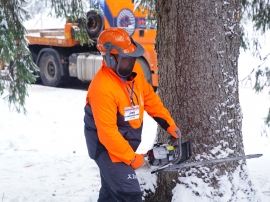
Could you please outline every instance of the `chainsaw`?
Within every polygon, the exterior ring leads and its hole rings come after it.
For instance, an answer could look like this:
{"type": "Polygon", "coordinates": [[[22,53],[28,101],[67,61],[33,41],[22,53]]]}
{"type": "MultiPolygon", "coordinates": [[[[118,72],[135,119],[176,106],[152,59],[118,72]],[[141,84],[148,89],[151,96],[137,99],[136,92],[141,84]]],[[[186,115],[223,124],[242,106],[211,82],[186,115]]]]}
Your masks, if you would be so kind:
{"type": "Polygon", "coordinates": [[[194,162],[186,163],[186,161],[190,159],[192,155],[192,145],[191,140],[183,143],[181,141],[181,137],[176,139],[171,136],[167,144],[159,143],[154,144],[153,149],[149,150],[145,156],[145,160],[148,167],[152,168],[151,173],[163,172],[172,171],[177,171],[183,168],[195,166],[200,166],[208,164],[225,163],[227,162],[241,160],[254,158],[258,158],[262,156],[262,154],[243,155],[243,156],[232,157],[216,159],[213,159],[205,161],[194,162]]]}

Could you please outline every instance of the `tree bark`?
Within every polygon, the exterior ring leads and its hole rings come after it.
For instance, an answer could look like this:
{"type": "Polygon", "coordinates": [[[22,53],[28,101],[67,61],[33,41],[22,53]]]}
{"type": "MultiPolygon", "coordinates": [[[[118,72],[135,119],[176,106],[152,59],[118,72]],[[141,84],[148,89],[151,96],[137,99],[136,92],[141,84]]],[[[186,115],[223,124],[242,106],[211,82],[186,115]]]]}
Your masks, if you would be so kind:
{"type": "MultiPolygon", "coordinates": [[[[241,0],[235,0],[220,1],[204,0],[156,0],[157,24],[156,50],[158,55],[159,83],[158,93],[164,104],[169,110],[176,123],[180,127],[184,141],[191,140],[193,145],[193,155],[190,162],[206,160],[231,156],[244,155],[244,149],[242,135],[242,115],[239,102],[238,81],[238,62],[240,43],[239,14],[241,7],[241,0]]],[[[210,201],[224,195],[224,191],[220,191],[220,186],[217,179],[225,174],[232,183],[232,174],[239,166],[242,168],[245,162],[236,161],[231,163],[210,165],[198,168],[192,168],[184,169],[179,172],[158,174],[156,192],[145,198],[145,202],[156,201],[163,202],[172,201],[172,188],[178,183],[183,183],[186,187],[190,185],[180,180],[184,177],[195,176],[214,189],[211,196],[208,196],[210,201]]],[[[159,130],[159,141],[164,142],[168,136],[164,131],[159,130]]],[[[237,185],[232,185],[232,195],[230,200],[234,200],[233,196],[238,189],[237,185]]],[[[194,195],[201,196],[196,190],[191,190],[194,195]]],[[[246,179],[247,174],[243,172],[242,179],[246,179]]],[[[254,192],[250,189],[247,194],[254,192]]]]}

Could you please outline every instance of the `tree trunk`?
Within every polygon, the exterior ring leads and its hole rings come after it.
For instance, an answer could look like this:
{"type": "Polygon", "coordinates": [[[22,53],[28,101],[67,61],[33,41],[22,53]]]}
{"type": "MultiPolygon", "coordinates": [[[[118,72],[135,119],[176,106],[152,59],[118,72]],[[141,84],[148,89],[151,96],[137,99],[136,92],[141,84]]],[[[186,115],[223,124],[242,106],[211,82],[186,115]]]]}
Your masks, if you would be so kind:
{"type": "MultiPolygon", "coordinates": [[[[193,156],[190,162],[221,158],[229,156],[237,156],[245,154],[242,137],[242,116],[239,102],[238,81],[238,62],[240,43],[239,14],[241,7],[241,0],[235,0],[220,1],[204,0],[156,0],[157,22],[157,28],[156,49],[158,57],[159,77],[159,85],[158,92],[164,104],[169,110],[176,123],[180,127],[184,141],[191,140],[193,145],[193,156]]],[[[240,189],[238,185],[232,184],[233,174],[238,168],[243,180],[249,184],[246,172],[242,167],[246,162],[235,161],[235,162],[183,169],[179,172],[165,173],[158,174],[156,192],[145,197],[145,202],[167,202],[173,199],[172,189],[179,183],[190,188],[191,193],[198,196],[198,199],[208,193],[200,193],[190,185],[198,183],[189,176],[195,176],[212,189],[211,193],[206,196],[211,201],[224,201],[220,199],[229,193],[220,188],[219,180],[223,175],[231,183],[229,201],[237,201],[236,192],[240,189]]],[[[167,136],[164,131],[159,130],[159,141],[164,142],[167,136]]],[[[255,195],[251,189],[245,191],[247,195],[255,195]]],[[[185,201],[183,197],[181,201],[185,201]]]]}

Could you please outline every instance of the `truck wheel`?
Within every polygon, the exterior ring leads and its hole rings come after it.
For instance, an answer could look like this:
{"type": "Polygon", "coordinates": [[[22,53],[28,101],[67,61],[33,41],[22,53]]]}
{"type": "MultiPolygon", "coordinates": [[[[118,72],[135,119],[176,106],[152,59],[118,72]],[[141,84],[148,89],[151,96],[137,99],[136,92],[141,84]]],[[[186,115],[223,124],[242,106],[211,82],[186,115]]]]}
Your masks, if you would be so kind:
{"type": "Polygon", "coordinates": [[[40,76],[42,81],[44,85],[48,86],[55,87],[59,85],[61,80],[61,69],[60,65],[61,65],[57,59],[54,53],[48,52],[44,52],[41,57],[39,62],[40,72],[40,76]]]}
{"type": "Polygon", "coordinates": [[[103,16],[95,11],[91,10],[92,11],[87,12],[87,20],[86,29],[89,36],[94,38],[98,37],[101,32],[104,28],[104,23],[103,16]]]}
{"type": "Polygon", "coordinates": [[[147,82],[151,85],[152,85],[152,74],[150,70],[150,68],[148,64],[145,59],[141,58],[137,58],[137,60],[141,66],[143,70],[145,78],[146,78],[147,82]]]}

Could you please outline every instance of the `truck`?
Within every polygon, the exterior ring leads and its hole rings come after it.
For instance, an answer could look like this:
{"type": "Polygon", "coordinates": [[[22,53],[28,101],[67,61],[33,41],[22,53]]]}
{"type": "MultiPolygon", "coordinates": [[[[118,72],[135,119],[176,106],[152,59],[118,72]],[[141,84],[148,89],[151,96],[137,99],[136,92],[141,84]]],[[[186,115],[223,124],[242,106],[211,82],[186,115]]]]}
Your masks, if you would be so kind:
{"type": "Polygon", "coordinates": [[[89,38],[93,41],[93,45],[85,44],[81,45],[79,41],[74,39],[74,32],[77,27],[78,29],[78,23],[71,23],[67,21],[63,28],[59,29],[37,29],[27,30],[26,39],[27,37],[29,43],[28,45],[31,52],[34,63],[40,68],[38,75],[44,85],[55,87],[64,82],[68,82],[71,77],[75,77],[83,82],[90,82],[102,65],[102,57],[96,47],[97,38],[104,29],[111,27],[120,27],[126,30],[133,39],[144,47],[145,51],[144,55],[137,59],[143,70],[146,80],[156,89],[158,85],[158,79],[157,56],[154,47],[156,32],[154,28],[147,29],[146,24],[146,15],[138,10],[134,11],[134,4],[132,0],[100,0],[99,3],[102,12],[98,12],[94,10],[87,11],[87,22],[85,28],[88,34],[89,38]]]}

